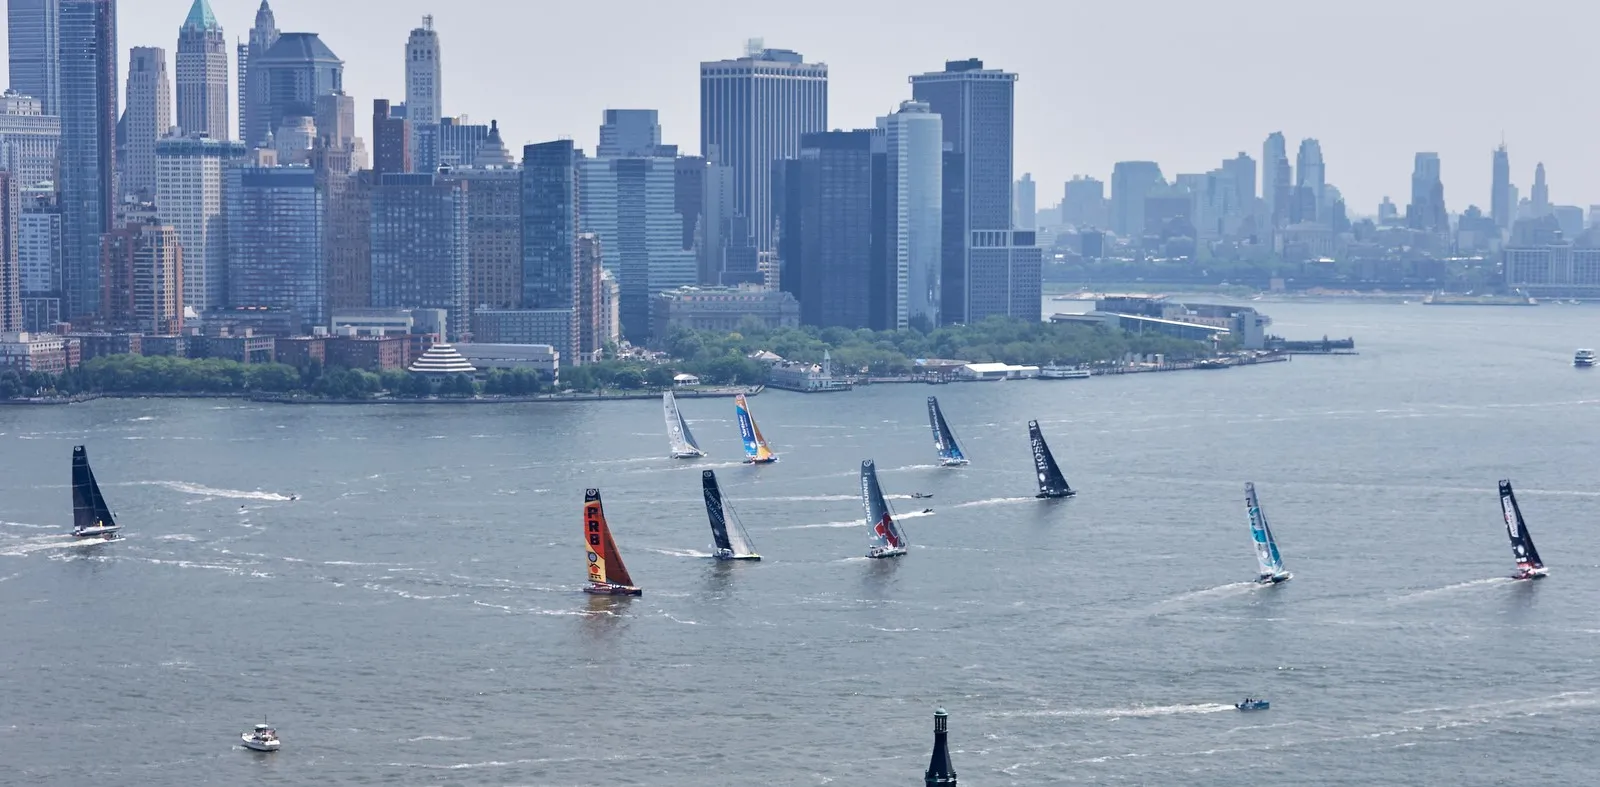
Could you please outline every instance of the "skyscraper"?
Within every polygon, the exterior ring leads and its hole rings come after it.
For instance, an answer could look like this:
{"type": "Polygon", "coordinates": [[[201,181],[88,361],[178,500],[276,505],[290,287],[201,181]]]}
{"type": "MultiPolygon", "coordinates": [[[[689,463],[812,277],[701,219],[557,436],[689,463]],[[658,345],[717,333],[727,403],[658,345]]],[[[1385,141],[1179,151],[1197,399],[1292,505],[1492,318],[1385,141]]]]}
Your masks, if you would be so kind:
{"type": "Polygon", "coordinates": [[[1013,225],[1018,228],[1031,230],[1036,228],[1037,214],[1036,202],[1037,198],[1036,184],[1030,173],[1024,173],[1014,186],[1013,225]]]}
{"type": "Polygon", "coordinates": [[[374,184],[371,170],[344,174],[332,171],[320,172],[327,213],[324,249],[327,259],[330,309],[367,307],[371,305],[371,263],[372,213],[374,184]]]}
{"type": "Polygon", "coordinates": [[[276,133],[287,118],[315,118],[318,99],[322,96],[343,92],[343,62],[313,33],[288,33],[280,35],[264,54],[250,56],[249,77],[252,85],[262,90],[255,98],[252,109],[252,120],[260,137],[247,143],[253,147],[261,144],[269,132],[276,133]]]}
{"type": "Polygon", "coordinates": [[[783,162],[782,195],[785,217],[780,223],[781,287],[799,300],[801,325],[855,329],[868,328],[872,309],[872,149],[873,133],[865,130],[808,133],[803,137],[799,157],[783,162]]]}
{"type": "Polygon", "coordinates": [[[555,346],[569,363],[582,363],[582,357],[593,348],[580,348],[578,289],[581,277],[579,270],[580,256],[576,238],[579,233],[579,203],[577,169],[578,152],[569,139],[524,146],[522,177],[522,309],[546,312],[540,322],[548,326],[547,335],[537,337],[539,342],[555,346]]]}
{"type": "Polygon", "coordinates": [[[396,117],[389,101],[385,99],[375,99],[373,113],[374,156],[373,161],[373,171],[377,177],[393,173],[400,174],[413,172],[412,137],[412,127],[407,117],[396,117]]]}
{"type": "Polygon", "coordinates": [[[1516,206],[1511,187],[1509,156],[1506,146],[1502,143],[1493,153],[1492,187],[1491,198],[1491,218],[1498,227],[1503,230],[1509,229],[1515,217],[1516,206]]]}
{"type": "Polygon", "coordinates": [[[383,308],[435,308],[447,310],[448,341],[456,341],[467,332],[471,321],[467,186],[434,175],[390,173],[380,177],[373,191],[371,249],[371,306],[383,308]]]}
{"type": "Polygon", "coordinates": [[[1145,216],[1145,200],[1151,192],[1165,186],[1166,182],[1157,163],[1146,161],[1128,161],[1115,163],[1111,183],[1111,229],[1120,236],[1137,241],[1143,237],[1146,225],[1145,216]]]}
{"type": "Polygon", "coordinates": [[[959,203],[945,206],[947,225],[944,230],[941,315],[945,322],[972,323],[996,314],[1037,321],[1042,257],[1031,231],[1012,232],[1012,190],[1015,74],[996,69],[985,69],[981,59],[947,61],[943,71],[911,76],[914,97],[942,117],[944,144],[954,156],[948,162],[959,165],[958,171],[947,170],[942,179],[946,195],[959,203]]]}
{"type": "Polygon", "coordinates": [[[24,330],[44,332],[61,319],[63,278],[63,237],[60,211],[54,186],[22,188],[22,201],[20,205],[18,255],[20,271],[24,330]]]}
{"type": "Polygon", "coordinates": [[[43,115],[60,116],[61,110],[60,12],[62,0],[8,0],[8,54],[11,89],[39,100],[43,115]]]}
{"type": "Polygon", "coordinates": [[[1221,167],[1231,178],[1236,190],[1236,204],[1243,215],[1253,215],[1256,196],[1256,161],[1241,150],[1235,158],[1224,160],[1221,167]]]}
{"type": "Polygon", "coordinates": [[[597,359],[606,344],[620,340],[620,313],[616,313],[616,320],[612,320],[613,311],[608,308],[606,291],[615,288],[603,266],[603,241],[593,233],[580,233],[576,236],[575,311],[577,330],[577,346],[583,355],[568,362],[580,365],[597,359]]]}
{"type": "Polygon", "coordinates": [[[177,124],[183,134],[203,134],[216,139],[229,139],[228,102],[228,61],[225,35],[207,0],[195,0],[180,30],[176,58],[176,91],[177,124]]]}
{"type": "Polygon", "coordinates": [[[118,50],[116,36],[116,0],[60,0],[60,55],[62,136],[59,183],[64,224],[65,318],[76,319],[93,316],[100,304],[100,235],[111,229],[118,182],[115,160],[115,144],[118,115],[118,50]]]}
{"type": "Polygon", "coordinates": [[[158,215],[162,223],[173,226],[184,249],[183,271],[184,303],[199,313],[227,305],[228,244],[226,226],[225,171],[245,157],[246,149],[244,143],[197,137],[159,139],[156,145],[157,174],[156,195],[158,215]]]}
{"type": "Polygon", "coordinates": [[[1282,227],[1288,223],[1293,191],[1292,171],[1286,152],[1286,141],[1282,132],[1273,132],[1267,138],[1263,147],[1262,172],[1262,195],[1265,218],[1271,227],[1282,227]]]}
{"type": "Polygon", "coordinates": [[[7,91],[0,95],[0,168],[15,175],[20,187],[25,188],[46,181],[55,181],[56,164],[61,137],[61,122],[59,117],[42,114],[42,103],[36,98],[25,96],[15,91],[7,91]]]}
{"type": "Polygon", "coordinates": [[[406,47],[406,98],[407,116],[415,126],[439,124],[442,114],[442,69],[440,39],[434,28],[432,15],[422,17],[422,26],[411,30],[406,47]]]}
{"type": "Polygon", "coordinates": [[[22,282],[19,246],[22,202],[17,182],[12,173],[0,171],[0,333],[24,330],[24,314],[22,304],[22,282]]]}
{"type": "Polygon", "coordinates": [[[1533,185],[1530,192],[1531,210],[1535,218],[1552,214],[1552,209],[1550,200],[1545,168],[1541,161],[1536,166],[1533,185]]]}
{"type": "Polygon", "coordinates": [[[1301,209],[1300,221],[1319,221],[1323,219],[1321,214],[1327,209],[1325,167],[1319,141],[1311,138],[1305,138],[1300,144],[1296,161],[1296,190],[1309,189],[1312,198],[1309,204],[1309,211],[1305,205],[1301,209]]]}
{"type": "Polygon", "coordinates": [[[156,142],[168,133],[172,124],[171,86],[168,76],[165,50],[151,47],[132,47],[130,57],[130,65],[126,88],[126,108],[122,119],[123,165],[120,177],[121,195],[145,201],[153,200],[156,184],[156,142]]]}
{"type": "Polygon", "coordinates": [[[257,63],[277,42],[281,34],[276,25],[274,15],[267,0],[261,0],[248,41],[238,45],[237,87],[238,91],[239,137],[249,147],[259,146],[274,129],[275,121],[269,121],[264,110],[268,97],[269,88],[264,71],[255,67],[257,63]]]}
{"type": "Polygon", "coordinates": [[[181,287],[182,249],[173,227],[147,219],[132,222],[105,234],[101,240],[101,271],[102,290],[99,311],[105,326],[154,334],[170,334],[178,332],[183,324],[181,287]]]}
{"type": "Polygon", "coordinates": [[[316,171],[304,166],[231,166],[227,171],[226,202],[228,304],[234,307],[263,307],[293,310],[299,321],[295,328],[328,325],[329,315],[327,260],[324,249],[326,212],[323,194],[317,187],[316,171]]]}
{"type": "Polygon", "coordinates": [[[676,208],[676,160],[671,157],[645,155],[611,158],[582,158],[578,159],[580,231],[598,236],[604,252],[604,267],[617,276],[620,288],[620,307],[623,336],[636,344],[644,344],[650,337],[650,300],[655,293],[698,283],[694,251],[682,248],[683,218],[676,208]]]}
{"type": "Polygon", "coordinates": [[[1449,219],[1444,200],[1440,157],[1435,152],[1420,152],[1416,154],[1412,182],[1411,201],[1407,208],[1407,225],[1413,229],[1438,233],[1449,230],[1449,219]]]}
{"type": "Polygon", "coordinates": [[[465,182],[467,187],[470,285],[470,301],[474,309],[515,309],[520,306],[522,295],[522,225],[521,172],[514,167],[478,168],[455,168],[446,178],[465,182]]]}
{"type": "Polygon", "coordinates": [[[913,326],[925,331],[940,326],[943,204],[943,120],[923,102],[905,101],[896,112],[877,120],[884,135],[886,163],[885,250],[899,283],[893,328],[913,326]]]}
{"type": "Polygon", "coordinates": [[[710,158],[715,147],[718,160],[732,167],[734,186],[734,214],[749,218],[755,249],[773,251],[772,164],[798,154],[802,134],[827,130],[828,66],[808,63],[798,51],[764,48],[760,40],[752,40],[743,58],[700,63],[701,155],[710,158]]]}
{"type": "Polygon", "coordinates": [[[647,157],[659,155],[657,150],[661,145],[661,132],[657,110],[643,109],[609,109],[604,111],[604,120],[599,132],[599,143],[595,154],[600,158],[647,157]]]}

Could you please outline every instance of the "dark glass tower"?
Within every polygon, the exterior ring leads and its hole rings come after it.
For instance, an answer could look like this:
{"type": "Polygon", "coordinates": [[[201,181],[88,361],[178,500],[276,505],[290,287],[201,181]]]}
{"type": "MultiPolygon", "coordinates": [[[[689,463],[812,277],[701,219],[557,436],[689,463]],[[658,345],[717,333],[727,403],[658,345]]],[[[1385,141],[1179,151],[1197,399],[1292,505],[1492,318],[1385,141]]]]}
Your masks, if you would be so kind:
{"type": "Polygon", "coordinates": [[[929,766],[925,774],[925,787],[933,787],[937,785],[957,786],[957,776],[950,759],[947,740],[947,727],[948,715],[942,707],[936,710],[934,716],[934,745],[929,766]]]}
{"type": "Polygon", "coordinates": [[[58,115],[61,111],[61,81],[59,49],[61,0],[8,0],[9,61],[11,88],[22,94],[32,96],[40,101],[43,115],[58,115]]]}
{"type": "Polygon", "coordinates": [[[775,200],[783,209],[779,244],[782,266],[780,285],[800,302],[802,325],[856,329],[869,327],[872,313],[873,221],[872,130],[809,133],[803,136],[799,158],[784,162],[779,184],[783,191],[775,200]]]}
{"type": "Polygon", "coordinates": [[[60,147],[60,190],[63,215],[66,318],[77,319],[93,316],[100,307],[100,236],[111,229],[118,183],[116,167],[116,132],[118,121],[118,52],[116,36],[116,0],[61,0],[60,45],[62,141],[60,147]]]}

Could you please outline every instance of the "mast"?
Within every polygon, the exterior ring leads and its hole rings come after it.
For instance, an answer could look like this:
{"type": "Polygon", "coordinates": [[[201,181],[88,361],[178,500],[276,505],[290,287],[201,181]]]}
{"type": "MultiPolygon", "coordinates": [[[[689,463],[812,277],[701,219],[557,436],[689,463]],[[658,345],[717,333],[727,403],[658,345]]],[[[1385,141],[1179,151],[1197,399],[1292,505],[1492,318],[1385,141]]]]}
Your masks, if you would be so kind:
{"type": "Polygon", "coordinates": [[[934,712],[934,744],[929,766],[925,774],[925,787],[933,787],[937,785],[957,786],[957,775],[953,768],[949,753],[947,738],[948,713],[941,707],[934,712]]]}
{"type": "Polygon", "coordinates": [[[1039,497],[1063,497],[1072,496],[1076,493],[1071,489],[1046,443],[1037,420],[1029,422],[1030,438],[1039,488],[1039,497]]]}
{"type": "Polygon", "coordinates": [[[1521,513],[1510,480],[1500,480],[1499,485],[1502,508],[1518,569],[1544,569],[1543,564],[1521,513]]]}

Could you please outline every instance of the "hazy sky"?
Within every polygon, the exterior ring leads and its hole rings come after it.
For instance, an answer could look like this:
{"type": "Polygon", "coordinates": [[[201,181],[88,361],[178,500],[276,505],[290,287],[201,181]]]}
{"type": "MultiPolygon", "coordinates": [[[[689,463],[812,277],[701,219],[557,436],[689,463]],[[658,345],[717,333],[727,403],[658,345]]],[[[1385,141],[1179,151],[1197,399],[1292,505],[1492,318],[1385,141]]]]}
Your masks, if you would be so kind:
{"type": "MultiPolygon", "coordinates": [[[[364,137],[373,97],[404,98],[403,47],[409,30],[432,12],[443,42],[445,113],[500,120],[508,146],[568,136],[592,151],[603,108],[659,108],[666,141],[698,153],[698,62],[738,56],[750,36],[830,65],[830,124],[836,128],[865,127],[909,96],[908,74],[940,69],[945,60],[972,57],[1022,75],[1017,87],[1016,173],[1033,172],[1042,208],[1059,200],[1062,181],[1077,173],[1107,180],[1116,160],[1155,159],[1169,179],[1179,172],[1204,172],[1243,149],[1259,161],[1264,136],[1279,129],[1289,138],[1290,156],[1303,136],[1321,139],[1329,182],[1341,187],[1353,213],[1370,214],[1385,194],[1404,208],[1415,151],[1441,153],[1448,208],[1488,207],[1491,153],[1503,134],[1512,154],[1513,180],[1527,197],[1537,161],[1545,162],[1555,203],[1600,204],[1600,99],[1594,91],[1593,37],[1600,28],[1600,4],[1583,0],[1352,0],[1316,3],[1275,0],[1104,0],[1093,2],[813,0],[803,2],[681,0],[580,3],[535,0],[271,0],[281,31],[315,31],[346,63],[346,90],[355,97],[364,137]]],[[[171,51],[191,0],[120,0],[121,69],[125,77],[128,46],[161,46],[171,51]]],[[[210,0],[231,41],[246,36],[260,0],[210,0]]]]}

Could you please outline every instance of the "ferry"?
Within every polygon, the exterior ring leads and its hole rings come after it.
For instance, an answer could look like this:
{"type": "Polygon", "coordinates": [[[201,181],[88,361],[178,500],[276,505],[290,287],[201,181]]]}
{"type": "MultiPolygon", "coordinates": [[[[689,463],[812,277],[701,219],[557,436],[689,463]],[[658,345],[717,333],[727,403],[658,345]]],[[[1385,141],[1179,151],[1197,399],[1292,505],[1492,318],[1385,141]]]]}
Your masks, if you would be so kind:
{"type": "Polygon", "coordinates": [[[1573,366],[1580,368],[1589,368],[1596,365],[1596,354],[1594,350],[1590,349],[1580,349],[1576,351],[1573,361],[1573,366]]]}
{"type": "Polygon", "coordinates": [[[1041,368],[1037,379],[1057,380],[1087,379],[1091,377],[1091,371],[1087,369],[1063,367],[1051,365],[1041,368]]]}

